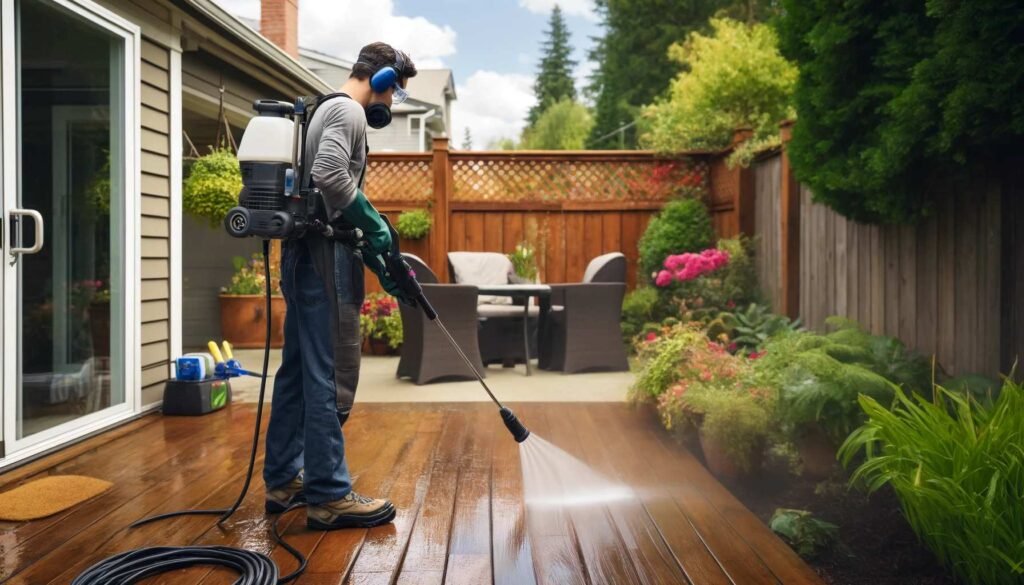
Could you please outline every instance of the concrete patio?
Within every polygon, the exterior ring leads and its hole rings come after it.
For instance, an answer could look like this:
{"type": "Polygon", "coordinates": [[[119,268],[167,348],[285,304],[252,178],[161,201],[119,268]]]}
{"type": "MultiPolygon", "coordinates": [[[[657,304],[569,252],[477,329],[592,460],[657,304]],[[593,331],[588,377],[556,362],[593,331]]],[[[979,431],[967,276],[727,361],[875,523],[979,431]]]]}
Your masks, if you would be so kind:
{"type": "MultiPolygon", "coordinates": [[[[635,375],[630,372],[607,372],[567,375],[537,369],[534,362],[533,375],[527,377],[523,365],[506,369],[494,364],[486,369],[486,383],[501,400],[529,402],[620,402],[624,400],[635,375]]],[[[418,386],[407,380],[395,379],[398,357],[364,356],[356,402],[476,402],[488,400],[487,395],[476,381],[443,382],[418,386]]],[[[248,377],[232,380],[233,398],[234,402],[256,402],[258,397],[259,379],[248,377]]],[[[260,371],[263,354],[262,350],[235,350],[236,357],[251,371],[260,371]]],[[[269,371],[271,377],[280,364],[281,350],[272,350],[269,371]]],[[[268,382],[267,400],[271,399],[273,377],[268,382]]]]}

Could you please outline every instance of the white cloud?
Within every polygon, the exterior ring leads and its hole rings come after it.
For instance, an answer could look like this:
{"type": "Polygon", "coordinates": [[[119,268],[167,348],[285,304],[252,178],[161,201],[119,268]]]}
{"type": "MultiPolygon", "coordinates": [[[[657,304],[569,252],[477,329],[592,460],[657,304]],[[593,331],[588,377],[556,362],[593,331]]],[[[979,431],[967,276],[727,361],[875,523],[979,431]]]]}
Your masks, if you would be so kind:
{"type": "MultiPolygon", "coordinates": [[[[383,41],[410,54],[418,68],[443,67],[443,58],[456,53],[456,33],[450,26],[437,24],[421,16],[406,16],[395,14],[394,0],[300,0],[299,29],[300,45],[345,59],[354,59],[362,46],[375,41],[383,41]]],[[[232,14],[259,19],[259,0],[215,0],[232,14]]]]}
{"type": "Polygon", "coordinates": [[[503,74],[491,71],[479,70],[470,75],[465,82],[457,87],[458,100],[452,105],[452,145],[460,145],[467,126],[471,131],[474,149],[486,149],[493,142],[502,138],[518,139],[530,107],[535,103],[532,86],[534,80],[532,76],[519,74],[503,74]]]}
{"type": "Polygon", "coordinates": [[[580,16],[592,21],[597,21],[597,14],[594,8],[593,0],[519,0],[519,5],[531,12],[543,14],[549,14],[557,3],[561,8],[565,14],[580,16]]]}

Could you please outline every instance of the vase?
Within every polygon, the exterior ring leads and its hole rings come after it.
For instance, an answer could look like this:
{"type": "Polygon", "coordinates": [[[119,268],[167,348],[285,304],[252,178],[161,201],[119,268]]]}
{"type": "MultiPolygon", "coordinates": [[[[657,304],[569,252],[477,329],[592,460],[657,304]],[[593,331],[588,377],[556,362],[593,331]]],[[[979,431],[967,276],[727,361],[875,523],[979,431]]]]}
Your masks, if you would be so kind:
{"type": "MultiPolygon", "coordinates": [[[[256,349],[264,347],[266,332],[266,300],[264,295],[236,295],[220,294],[221,318],[221,336],[235,347],[241,349],[256,349]]],[[[286,304],[283,296],[272,296],[271,301],[272,318],[271,327],[271,347],[276,349],[283,347],[286,304]]]]}

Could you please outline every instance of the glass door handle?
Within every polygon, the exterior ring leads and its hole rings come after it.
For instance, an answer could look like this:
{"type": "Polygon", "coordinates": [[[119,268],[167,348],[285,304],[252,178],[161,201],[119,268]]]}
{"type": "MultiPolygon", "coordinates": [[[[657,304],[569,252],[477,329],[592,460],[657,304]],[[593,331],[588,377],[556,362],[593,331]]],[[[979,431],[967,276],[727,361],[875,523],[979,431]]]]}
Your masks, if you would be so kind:
{"type": "MultiPolygon", "coordinates": [[[[11,261],[12,265],[17,260],[17,255],[32,254],[38,253],[42,248],[44,244],[44,221],[42,216],[38,211],[29,209],[11,209],[9,213],[12,219],[16,216],[27,216],[32,218],[35,223],[35,240],[31,247],[12,246],[10,249],[11,261]]],[[[17,229],[14,236],[17,244],[21,244],[21,229],[17,229]]]]}

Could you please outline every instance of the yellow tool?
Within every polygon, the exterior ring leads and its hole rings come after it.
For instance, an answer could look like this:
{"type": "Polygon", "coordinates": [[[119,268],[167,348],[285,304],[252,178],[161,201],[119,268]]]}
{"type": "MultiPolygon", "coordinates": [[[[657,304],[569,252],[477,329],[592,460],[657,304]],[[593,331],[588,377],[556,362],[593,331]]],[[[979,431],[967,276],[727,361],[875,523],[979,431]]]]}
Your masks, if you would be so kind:
{"type": "Polygon", "coordinates": [[[225,360],[219,348],[215,342],[211,340],[208,343],[208,348],[211,354],[214,358],[217,363],[224,363],[225,360]]]}

